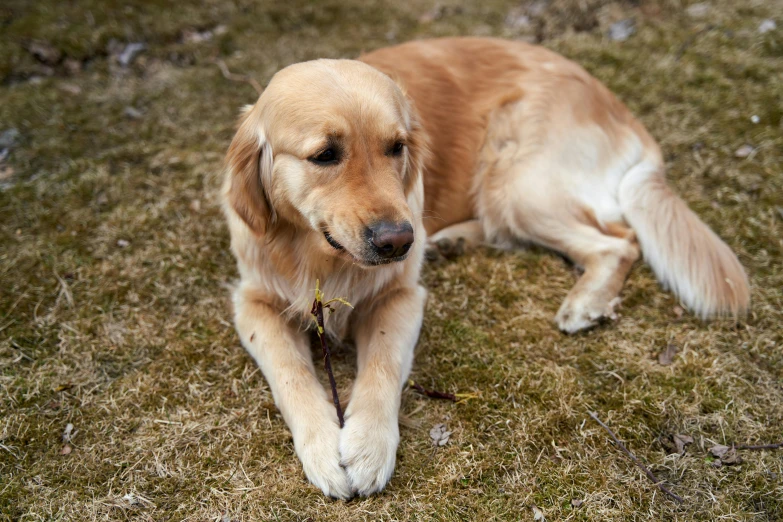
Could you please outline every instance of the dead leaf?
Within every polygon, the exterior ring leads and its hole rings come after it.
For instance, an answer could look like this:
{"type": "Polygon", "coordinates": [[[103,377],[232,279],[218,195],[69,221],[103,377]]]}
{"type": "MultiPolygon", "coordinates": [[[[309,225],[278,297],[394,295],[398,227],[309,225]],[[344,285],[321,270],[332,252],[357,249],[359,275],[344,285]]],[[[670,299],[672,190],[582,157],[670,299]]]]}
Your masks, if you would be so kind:
{"type": "Polygon", "coordinates": [[[533,521],[539,521],[543,522],[546,520],[544,514],[538,507],[534,505],[532,508],[533,513],[534,517],[533,521]]]}
{"type": "Polygon", "coordinates": [[[737,454],[736,449],[733,447],[727,451],[720,460],[725,465],[737,465],[742,463],[742,458],[737,454]]]}
{"type": "Polygon", "coordinates": [[[729,450],[729,447],[724,445],[716,445],[708,449],[708,451],[713,457],[720,458],[729,450]]]}
{"type": "Polygon", "coordinates": [[[78,85],[68,83],[64,83],[58,86],[63,91],[67,93],[75,96],[81,94],[82,90],[78,85]]]}
{"type": "Polygon", "coordinates": [[[745,158],[749,156],[755,150],[754,147],[748,144],[745,144],[737,149],[734,154],[736,158],[745,158]]]}
{"type": "Polygon", "coordinates": [[[684,309],[678,305],[677,305],[672,310],[674,314],[678,319],[682,317],[684,313],[684,309]]]}
{"type": "Polygon", "coordinates": [[[8,179],[12,177],[15,171],[14,171],[13,167],[12,167],[8,165],[4,165],[0,166],[0,181],[8,179]]]}
{"type": "Polygon", "coordinates": [[[126,67],[132,63],[138,54],[146,49],[146,45],[142,43],[138,42],[134,42],[126,45],[123,50],[120,54],[117,59],[119,63],[122,67],[126,67]]]}
{"type": "Polygon", "coordinates": [[[143,115],[143,113],[137,109],[131,106],[127,106],[124,110],[123,112],[124,116],[125,116],[130,119],[140,119],[143,115]]]}
{"type": "Polygon", "coordinates": [[[63,442],[66,443],[70,442],[72,438],[74,428],[73,424],[69,423],[66,426],[64,431],[62,437],[63,442]]]}
{"type": "Polygon", "coordinates": [[[32,41],[27,46],[27,50],[39,61],[48,65],[56,65],[62,57],[61,51],[49,43],[41,41],[32,41]]]}
{"type": "Polygon", "coordinates": [[[450,436],[452,432],[447,430],[447,427],[442,423],[436,425],[430,430],[429,434],[432,441],[435,446],[443,446],[448,443],[450,436]]]}
{"type": "Polygon", "coordinates": [[[688,15],[694,18],[702,18],[706,16],[710,11],[711,7],[708,3],[697,3],[689,6],[686,10],[688,15]]]}
{"type": "Polygon", "coordinates": [[[200,212],[201,208],[201,204],[200,200],[196,199],[192,200],[189,206],[190,210],[197,213],[200,212]]]}
{"type": "Polygon", "coordinates": [[[571,506],[575,508],[579,508],[583,503],[583,500],[579,499],[571,499],[571,506]]]}
{"type": "Polygon", "coordinates": [[[663,366],[668,366],[672,364],[675,356],[678,352],[678,348],[673,344],[669,343],[666,348],[666,349],[659,353],[658,358],[658,363],[663,366]]]}
{"type": "Polygon", "coordinates": [[[687,435],[679,434],[675,434],[672,438],[674,442],[676,449],[678,453],[683,454],[687,445],[692,444],[694,441],[692,437],[687,435]]]}
{"type": "Polygon", "coordinates": [[[74,59],[70,58],[66,58],[63,64],[65,68],[69,75],[73,76],[81,72],[83,66],[81,61],[74,59]]]}
{"type": "Polygon", "coordinates": [[[742,461],[741,457],[738,455],[735,448],[723,445],[716,445],[708,449],[708,452],[714,457],[720,460],[721,464],[732,465],[740,464],[742,461]]]}

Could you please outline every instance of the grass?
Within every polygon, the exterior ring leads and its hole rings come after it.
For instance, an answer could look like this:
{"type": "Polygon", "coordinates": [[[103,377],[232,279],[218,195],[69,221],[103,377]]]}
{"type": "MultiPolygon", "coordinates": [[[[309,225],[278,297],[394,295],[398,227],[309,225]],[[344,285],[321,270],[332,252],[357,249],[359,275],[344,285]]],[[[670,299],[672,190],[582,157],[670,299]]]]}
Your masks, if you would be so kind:
{"type": "MultiPolygon", "coordinates": [[[[742,452],[743,464],[714,468],[706,451],[713,443],[780,441],[783,422],[783,30],[758,34],[760,21],[780,14],[780,2],[711,2],[705,16],[690,16],[680,0],[633,2],[551,0],[525,27],[507,23],[527,4],[498,0],[472,5],[424,0],[401,3],[355,0],[271,3],[210,1],[164,7],[164,2],[13,2],[0,7],[0,129],[17,128],[21,136],[3,166],[0,214],[0,520],[533,520],[535,507],[550,520],[783,520],[783,460],[781,451],[742,452]],[[411,38],[469,34],[535,39],[585,65],[624,99],[663,145],[672,182],[687,201],[737,252],[752,278],[754,311],[743,324],[705,323],[677,312],[677,303],[640,263],[628,279],[620,321],[571,338],[558,333],[551,319],[577,275],[558,258],[537,250],[510,252],[478,251],[424,271],[430,294],[413,376],[422,385],[444,391],[478,393],[481,398],[454,405],[404,393],[404,423],[396,473],[384,494],[347,503],[330,501],[306,483],[287,431],[263,379],[234,336],[226,287],[237,277],[217,199],[219,172],[239,108],[257,97],[250,85],[224,79],[214,60],[265,84],[276,70],[292,62],[319,57],[343,57],[411,38]],[[595,410],[637,456],[686,501],[682,506],[667,500],[588,417],[595,410]],[[112,40],[146,42],[147,48],[129,68],[121,68],[107,49],[112,40]],[[45,41],[61,51],[59,63],[42,65],[26,50],[32,41],[45,41]],[[678,432],[696,439],[683,456],[667,454],[657,439],[678,432]],[[637,32],[623,43],[605,37],[611,22],[633,17],[637,32]],[[450,443],[434,452],[427,431],[441,421],[454,431],[450,443]],[[656,355],[671,342],[680,348],[672,366],[659,366],[656,355]],[[62,434],[73,423],[72,453],[63,456],[62,434]],[[213,30],[212,39],[195,43],[188,32],[213,30]],[[733,155],[745,143],[756,149],[747,159],[733,155]],[[127,106],[142,113],[137,119],[125,115],[127,106]]],[[[334,351],[338,382],[348,384],[356,355],[345,346],[334,351]]]]}

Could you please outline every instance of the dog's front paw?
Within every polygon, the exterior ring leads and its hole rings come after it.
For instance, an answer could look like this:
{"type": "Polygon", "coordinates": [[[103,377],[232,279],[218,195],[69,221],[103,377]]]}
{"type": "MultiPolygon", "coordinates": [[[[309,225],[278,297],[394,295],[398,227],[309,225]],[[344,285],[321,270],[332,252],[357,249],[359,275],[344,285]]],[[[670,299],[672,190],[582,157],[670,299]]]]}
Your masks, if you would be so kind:
{"type": "Polygon", "coordinates": [[[341,463],[347,473],[354,491],[364,497],[382,490],[391,477],[395,466],[396,452],[399,442],[399,430],[396,418],[383,420],[375,418],[372,412],[358,412],[347,419],[340,438],[341,463]]]}
{"type": "Polygon", "coordinates": [[[617,315],[614,308],[619,305],[621,301],[618,296],[607,303],[601,303],[597,300],[566,299],[557,314],[555,320],[560,330],[570,334],[596,326],[602,321],[611,320],[617,320],[617,315]]]}
{"type": "Polygon", "coordinates": [[[333,498],[342,499],[350,499],[354,494],[347,474],[340,464],[340,453],[339,449],[341,431],[336,422],[327,422],[315,429],[311,429],[299,440],[295,439],[295,448],[308,480],[326,495],[333,498]]]}

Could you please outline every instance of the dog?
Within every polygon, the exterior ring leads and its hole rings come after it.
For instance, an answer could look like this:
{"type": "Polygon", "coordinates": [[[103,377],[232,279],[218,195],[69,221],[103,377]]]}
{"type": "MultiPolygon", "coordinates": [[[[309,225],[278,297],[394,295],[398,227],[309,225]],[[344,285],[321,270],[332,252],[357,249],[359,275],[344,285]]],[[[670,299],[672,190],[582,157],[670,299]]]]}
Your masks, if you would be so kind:
{"type": "Polygon", "coordinates": [[[749,282],[735,254],[666,185],[662,154],[654,139],[610,91],[578,65],[542,47],[496,39],[454,38],[416,41],[372,52],[354,60],[318,60],[291,65],[278,72],[255,104],[244,112],[227,154],[223,201],[240,278],[233,295],[236,328],[241,342],[261,368],[280,411],[292,433],[295,449],[309,481],[333,498],[378,493],[392,477],[399,440],[398,417],[401,392],[411,368],[427,294],[418,281],[426,246],[463,239],[469,244],[514,245],[531,242],[560,253],[585,270],[555,315],[556,325],[567,334],[589,328],[614,315],[626,275],[642,253],[661,283],[701,318],[744,315],[749,307],[749,282]],[[327,319],[326,330],[332,337],[355,339],[358,369],[342,430],[328,395],[317,379],[306,334],[317,279],[326,297],[345,297],[355,308],[340,307],[327,319]]]}

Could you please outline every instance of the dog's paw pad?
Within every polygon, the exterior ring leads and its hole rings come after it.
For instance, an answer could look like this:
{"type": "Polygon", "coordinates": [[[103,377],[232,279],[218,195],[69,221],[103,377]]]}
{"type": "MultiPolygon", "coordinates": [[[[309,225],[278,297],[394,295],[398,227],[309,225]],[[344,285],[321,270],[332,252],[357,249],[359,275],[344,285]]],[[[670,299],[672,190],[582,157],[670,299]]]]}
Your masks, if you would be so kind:
{"type": "Polygon", "coordinates": [[[456,258],[464,254],[466,250],[466,241],[462,236],[455,240],[448,238],[442,238],[433,242],[428,242],[425,256],[428,261],[436,263],[456,258]]]}
{"type": "Polygon", "coordinates": [[[555,320],[560,330],[569,334],[595,327],[599,324],[604,322],[617,320],[618,316],[614,309],[621,303],[621,298],[617,297],[604,305],[593,303],[585,304],[568,300],[564,302],[557,314],[555,320]]]}

